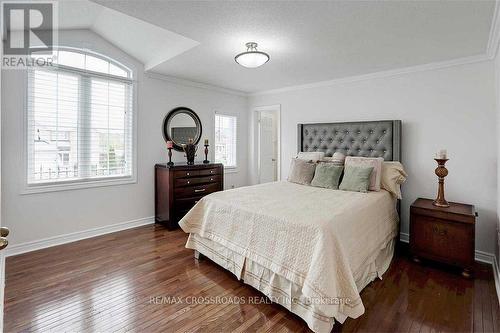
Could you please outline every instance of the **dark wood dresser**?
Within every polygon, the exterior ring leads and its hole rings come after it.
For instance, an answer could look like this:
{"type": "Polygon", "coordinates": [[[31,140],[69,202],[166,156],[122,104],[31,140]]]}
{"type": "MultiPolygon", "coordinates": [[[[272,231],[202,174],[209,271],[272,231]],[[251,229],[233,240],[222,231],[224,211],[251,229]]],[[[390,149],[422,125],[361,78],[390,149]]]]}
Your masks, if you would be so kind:
{"type": "Polygon", "coordinates": [[[178,227],[178,221],[204,196],[214,192],[223,190],[223,164],[211,164],[195,163],[194,165],[180,164],[176,164],[172,166],[165,164],[155,164],[155,222],[164,224],[170,231],[178,227]]]}
{"type": "Polygon", "coordinates": [[[410,251],[415,261],[419,261],[419,258],[424,258],[440,262],[459,267],[463,269],[462,274],[468,278],[472,271],[474,263],[475,243],[475,223],[476,213],[473,205],[454,203],[450,203],[450,207],[446,208],[437,207],[432,204],[432,200],[419,198],[411,205],[410,212],[410,251]]]}

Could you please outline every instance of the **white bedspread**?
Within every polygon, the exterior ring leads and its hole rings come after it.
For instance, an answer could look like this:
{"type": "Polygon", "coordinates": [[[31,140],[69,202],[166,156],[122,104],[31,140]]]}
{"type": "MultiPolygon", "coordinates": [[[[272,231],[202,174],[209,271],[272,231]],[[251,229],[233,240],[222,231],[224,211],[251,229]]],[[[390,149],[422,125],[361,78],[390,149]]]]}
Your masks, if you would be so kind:
{"type": "Polygon", "coordinates": [[[368,265],[374,262],[376,257],[394,238],[397,228],[397,216],[394,200],[387,191],[363,193],[325,189],[295,184],[284,181],[240,188],[211,194],[201,199],[179,223],[184,232],[196,234],[220,244],[283,277],[301,287],[301,294],[309,299],[300,301],[318,318],[334,318],[341,322],[347,317],[356,318],[365,312],[354,277],[368,265]]]}

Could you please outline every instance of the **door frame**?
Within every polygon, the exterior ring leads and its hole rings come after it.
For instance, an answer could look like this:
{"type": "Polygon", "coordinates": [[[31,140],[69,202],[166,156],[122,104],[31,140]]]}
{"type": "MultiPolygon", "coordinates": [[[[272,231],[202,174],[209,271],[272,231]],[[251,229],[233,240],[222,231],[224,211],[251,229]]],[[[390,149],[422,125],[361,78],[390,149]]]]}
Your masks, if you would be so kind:
{"type": "Polygon", "coordinates": [[[257,155],[257,178],[259,185],[261,180],[261,168],[260,147],[261,141],[260,122],[261,112],[273,112],[276,114],[277,128],[277,153],[276,151],[277,159],[277,181],[281,180],[281,104],[274,104],[276,105],[259,106],[254,108],[253,110],[256,121],[257,127],[256,125],[257,133],[256,137],[257,155]]]}

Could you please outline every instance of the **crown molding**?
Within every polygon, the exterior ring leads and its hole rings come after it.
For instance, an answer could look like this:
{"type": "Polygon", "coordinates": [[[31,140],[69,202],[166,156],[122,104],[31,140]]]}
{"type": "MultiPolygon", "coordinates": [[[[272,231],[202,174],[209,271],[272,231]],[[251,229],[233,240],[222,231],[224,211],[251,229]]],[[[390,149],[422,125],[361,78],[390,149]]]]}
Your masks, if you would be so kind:
{"type": "Polygon", "coordinates": [[[247,95],[252,96],[257,96],[261,95],[282,93],[292,91],[315,88],[350,83],[361,81],[383,78],[398,76],[408,74],[434,70],[457,66],[481,62],[491,60],[486,54],[482,54],[473,56],[465,57],[444,61],[436,62],[420,65],[407,67],[361,75],[353,76],[330,80],[317,82],[306,84],[293,86],[250,93],[247,95]]]}
{"type": "MultiPolygon", "coordinates": [[[[357,82],[382,78],[394,77],[408,74],[441,69],[458,66],[482,62],[494,59],[487,54],[480,54],[474,56],[464,57],[445,61],[435,62],[419,65],[400,68],[396,69],[346,77],[337,79],[315,82],[311,83],[255,92],[246,92],[194,81],[175,77],[155,72],[145,71],[145,75],[151,78],[160,80],[175,84],[214,91],[221,93],[246,97],[250,97],[271,94],[275,94],[306,89],[330,86],[357,82]]],[[[500,19],[496,21],[500,22],[500,19]]]]}
{"type": "Polygon", "coordinates": [[[150,78],[164,81],[175,84],[184,86],[197,88],[214,91],[221,93],[239,96],[243,96],[245,97],[249,95],[245,92],[217,86],[205,83],[198,82],[179,78],[155,72],[145,71],[145,75],[150,78]]]}
{"type": "Polygon", "coordinates": [[[491,25],[490,30],[486,53],[489,59],[494,59],[497,55],[500,42],[500,5],[498,0],[495,3],[495,7],[491,25]]]}

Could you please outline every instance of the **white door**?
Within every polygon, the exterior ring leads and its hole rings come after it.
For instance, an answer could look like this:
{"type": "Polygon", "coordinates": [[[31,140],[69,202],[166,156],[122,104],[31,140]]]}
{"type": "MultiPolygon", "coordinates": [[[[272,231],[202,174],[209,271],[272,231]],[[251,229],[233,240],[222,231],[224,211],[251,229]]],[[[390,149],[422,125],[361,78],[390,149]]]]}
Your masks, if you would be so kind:
{"type": "Polygon", "coordinates": [[[279,180],[279,109],[264,109],[262,110],[258,110],[258,157],[259,183],[265,183],[279,180]]]}
{"type": "MultiPolygon", "coordinates": [[[[1,227],[1,191],[0,193],[0,332],[3,332],[3,325],[4,303],[4,298],[5,276],[5,251],[1,251],[7,246],[8,243],[6,238],[9,232],[7,228],[1,227]]],[[[0,72],[0,133],[1,131],[1,115],[2,111],[1,104],[1,69],[0,72]]],[[[0,47],[0,57],[3,58],[3,49],[4,48],[0,47]]],[[[0,167],[1,165],[1,148],[0,150],[0,167]]],[[[1,169],[0,171],[0,185],[1,183],[1,169]]],[[[1,147],[1,134],[0,136],[0,149],[1,147]]]]}
{"type": "MultiPolygon", "coordinates": [[[[3,328],[4,298],[5,274],[5,258],[4,251],[0,251],[0,332],[3,332],[3,328]]],[[[0,241],[4,242],[6,243],[1,246],[2,250],[7,244],[4,236],[6,236],[6,231],[2,230],[0,233],[0,241]]],[[[1,131],[1,73],[1,69],[0,72],[0,133],[1,131]]],[[[1,227],[1,192],[0,194],[0,229],[1,227]]],[[[0,150],[0,167],[1,165],[1,148],[0,150]]],[[[0,56],[3,56],[3,52],[0,52],[0,56]]],[[[0,148],[1,146],[1,134],[0,136],[0,148]]],[[[0,173],[0,185],[1,183],[1,171],[0,173]]]]}

